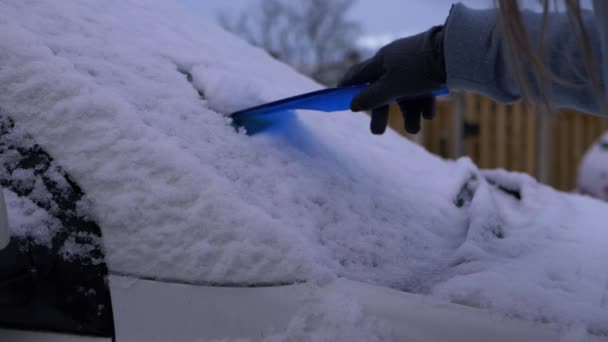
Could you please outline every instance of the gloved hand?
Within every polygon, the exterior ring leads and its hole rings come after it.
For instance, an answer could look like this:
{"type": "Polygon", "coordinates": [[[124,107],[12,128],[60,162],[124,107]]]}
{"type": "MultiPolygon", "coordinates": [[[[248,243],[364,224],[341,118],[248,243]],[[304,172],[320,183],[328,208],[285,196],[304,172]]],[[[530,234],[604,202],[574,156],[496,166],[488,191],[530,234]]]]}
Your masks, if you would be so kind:
{"type": "Polygon", "coordinates": [[[339,86],[356,85],[370,83],[368,87],[357,95],[351,102],[351,111],[357,111],[372,110],[370,127],[373,134],[383,134],[387,126],[389,109],[387,104],[396,99],[404,118],[406,132],[417,133],[420,129],[420,115],[426,119],[432,119],[434,115],[434,97],[429,94],[444,87],[446,80],[446,75],[443,51],[443,26],[436,26],[425,32],[417,35],[397,40],[383,47],[371,58],[352,67],[339,82],[339,86]]]}

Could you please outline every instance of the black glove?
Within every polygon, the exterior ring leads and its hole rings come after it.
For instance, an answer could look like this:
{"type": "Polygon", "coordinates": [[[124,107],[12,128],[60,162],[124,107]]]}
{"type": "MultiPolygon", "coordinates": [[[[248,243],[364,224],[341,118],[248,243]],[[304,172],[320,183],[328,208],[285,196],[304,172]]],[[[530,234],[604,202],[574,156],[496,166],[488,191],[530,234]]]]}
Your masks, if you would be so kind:
{"type": "Polygon", "coordinates": [[[388,122],[388,104],[396,99],[404,118],[406,132],[417,133],[420,129],[420,115],[426,119],[431,119],[434,115],[434,98],[430,93],[445,87],[446,75],[443,51],[443,26],[436,26],[425,32],[417,35],[397,40],[383,47],[371,58],[352,67],[339,82],[339,86],[357,85],[370,83],[370,86],[358,94],[351,102],[351,111],[372,110],[371,131],[375,134],[383,134],[388,122]]]}

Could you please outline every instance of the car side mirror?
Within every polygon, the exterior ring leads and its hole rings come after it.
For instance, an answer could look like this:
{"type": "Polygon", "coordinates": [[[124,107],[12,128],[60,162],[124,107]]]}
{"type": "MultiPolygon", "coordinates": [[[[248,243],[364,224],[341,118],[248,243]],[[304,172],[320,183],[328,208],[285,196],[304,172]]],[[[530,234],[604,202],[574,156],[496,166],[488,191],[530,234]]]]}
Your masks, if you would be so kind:
{"type": "Polygon", "coordinates": [[[2,190],[0,188],[0,250],[4,249],[8,245],[10,241],[10,235],[8,221],[8,217],[6,203],[3,194],[2,190]]]}

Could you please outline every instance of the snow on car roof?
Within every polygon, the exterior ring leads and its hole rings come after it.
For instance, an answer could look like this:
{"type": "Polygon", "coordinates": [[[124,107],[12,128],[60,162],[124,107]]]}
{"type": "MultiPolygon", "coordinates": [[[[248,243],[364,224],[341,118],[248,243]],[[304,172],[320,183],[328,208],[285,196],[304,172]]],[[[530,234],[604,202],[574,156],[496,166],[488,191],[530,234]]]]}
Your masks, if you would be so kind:
{"type": "Polygon", "coordinates": [[[585,198],[558,193],[523,175],[499,172],[482,173],[467,159],[445,161],[391,132],[380,137],[369,135],[367,115],[348,112],[333,113],[301,112],[286,118],[275,130],[251,137],[235,132],[224,115],[235,110],[321,88],[312,81],[174,3],[158,1],[111,1],[99,2],[0,2],[0,107],[12,117],[16,125],[26,130],[80,184],[102,229],[110,272],[194,282],[228,284],[282,283],[303,280],[321,281],[341,276],[406,290],[429,293],[458,302],[532,320],[584,325],[595,331],[608,331],[608,297],[606,205],[585,198]],[[456,205],[464,187],[475,195],[456,205]],[[505,187],[521,194],[521,201],[506,193],[505,187]]]}

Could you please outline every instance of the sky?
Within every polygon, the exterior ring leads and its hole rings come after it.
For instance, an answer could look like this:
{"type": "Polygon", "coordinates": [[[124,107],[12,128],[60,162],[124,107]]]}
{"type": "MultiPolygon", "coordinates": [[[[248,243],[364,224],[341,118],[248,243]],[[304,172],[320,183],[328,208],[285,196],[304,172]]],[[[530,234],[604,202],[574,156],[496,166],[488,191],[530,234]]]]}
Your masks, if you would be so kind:
{"type": "MultiPolygon", "coordinates": [[[[372,48],[378,48],[394,39],[422,32],[435,25],[443,24],[448,15],[452,2],[447,0],[358,0],[350,12],[351,18],[360,22],[363,31],[363,35],[358,43],[363,47],[372,48]]],[[[239,11],[247,8],[258,0],[182,0],[197,13],[215,20],[219,11],[239,11]]],[[[465,0],[460,2],[475,8],[489,7],[493,5],[493,0],[465,0]]]]}

